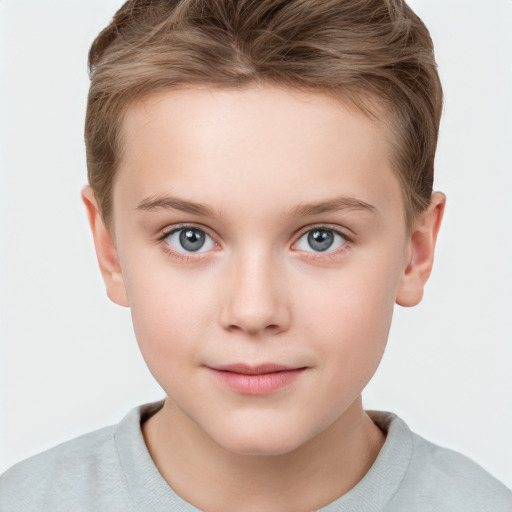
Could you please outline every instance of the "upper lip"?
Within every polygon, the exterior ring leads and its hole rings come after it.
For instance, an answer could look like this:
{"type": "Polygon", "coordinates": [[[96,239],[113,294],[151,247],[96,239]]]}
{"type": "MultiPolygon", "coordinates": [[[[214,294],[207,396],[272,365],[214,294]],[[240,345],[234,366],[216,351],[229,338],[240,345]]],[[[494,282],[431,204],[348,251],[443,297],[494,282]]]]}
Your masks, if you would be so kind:
{"type": "Polygon", "coordinates": [[[218,371],[230,372],[234,373],[250,375],[257,375],[302,369],[303,367],[286,366],[273,363],[267,363],[254,366],[241,363],[233,364],[210,367],[212,369],[218,371]]]}

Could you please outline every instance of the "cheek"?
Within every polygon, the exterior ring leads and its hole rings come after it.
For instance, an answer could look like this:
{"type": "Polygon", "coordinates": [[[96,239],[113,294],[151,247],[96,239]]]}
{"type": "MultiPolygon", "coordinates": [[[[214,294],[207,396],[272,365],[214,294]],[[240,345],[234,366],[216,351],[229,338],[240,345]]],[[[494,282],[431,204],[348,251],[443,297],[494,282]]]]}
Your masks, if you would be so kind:
{"type": "Polygon", "coordinates": [[[154,376],[160,381],[159,374],[167,371],[170,364],[179,367],[180,361],[194,359],[204,326],[214,314],[212,306],[214,299],[211,286],[204,286],[204,280],[185,272],[174,271],[164,264],[160,267],[153,265],[142,273],[131,273],[129,266],[125,272],[125,277],[135,333],[142,354],[154,376]]]}
{"type": "Polygon", "coordinates": [[[383,270],[376,265],[362,261],[356,265],[351,265],[331,273],[327,276],[312,276],[307,286],[298,287],[296,292],[301,294],[296,303],[303,309],[300,317],[314,319],[314,324],[323,330],[331,337],[356,337],[373,339],[389,328],[398,282],[398,271],[392,266],[382,264],[383,270]]]}
{"type": "Polygon", "coordinates": [[[376,370],[385,348],[391,323],[398,279],[397,270],[391,265],[386,273],[374,265],[362,265],[358,268],[345,268],[320,287],[315,286],[315,290],[322,290],[304,295],[299,299],[302,305],[301,317],[302,329],[308,333],[307,339],[317,339],[317,347],[322,353],[322,359],[329,370],[329,378],[338,385],[362,389],[376,370]]]}

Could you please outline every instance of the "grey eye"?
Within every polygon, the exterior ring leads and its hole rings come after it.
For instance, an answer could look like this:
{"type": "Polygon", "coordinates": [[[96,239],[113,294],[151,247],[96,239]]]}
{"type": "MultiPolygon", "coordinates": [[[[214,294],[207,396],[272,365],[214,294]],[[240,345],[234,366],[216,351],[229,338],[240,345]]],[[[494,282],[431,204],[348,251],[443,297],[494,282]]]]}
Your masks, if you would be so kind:
{"type": "Polygon", "coordinates": [[[321,228],[316,228],[303,234],[296,244],[296,247],[300,250],[304,251],[325,252],[330,252],[337,249],[342,246],[347,242],[346,238],[339,233],[331,229],[321,228]]]}
{"type": "Polygon", "coordinates": [[[169,234],[165,239],[168,245],[174,250],[178,252],[203,252],[211,249],[215,247],[215,242],[203,231],[197,228],[190,227],[176,230],[169,234]]]}

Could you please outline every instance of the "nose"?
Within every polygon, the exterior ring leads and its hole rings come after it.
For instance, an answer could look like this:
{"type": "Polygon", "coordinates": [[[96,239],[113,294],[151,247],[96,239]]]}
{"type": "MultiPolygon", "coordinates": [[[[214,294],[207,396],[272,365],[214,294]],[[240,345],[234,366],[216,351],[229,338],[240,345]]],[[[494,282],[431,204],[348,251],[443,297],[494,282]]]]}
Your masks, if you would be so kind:
{"type": "Polygon", "coordinates": [[[275,334],[285,331],[289,328],[291,317],[286,288],[283,277],[283,272],[275,263],[270,256],[252,251],[250,255],[241,255],[232,262],[226,272],[224,284],[223,302],[220,314],[220,322],[223,328],[233,332],[239,331],[252,336],[275,334]]]}

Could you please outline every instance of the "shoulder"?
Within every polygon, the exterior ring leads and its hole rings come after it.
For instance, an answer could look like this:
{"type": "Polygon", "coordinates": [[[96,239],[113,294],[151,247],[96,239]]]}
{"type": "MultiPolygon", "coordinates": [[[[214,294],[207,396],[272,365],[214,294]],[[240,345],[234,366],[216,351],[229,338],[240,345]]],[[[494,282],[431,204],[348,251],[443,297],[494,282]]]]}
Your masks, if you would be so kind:
{"type": "Polygon", "coordinates": [[[0,512],[14,511],[73,510],[90,510],[91,498],[94,494],[98,494],[98,488],[102,488],[102,495],[119,494],[120,489],[118,461],[114,439],[116,427],[108,427],[79,437],[59,445],[19,463],[0,476],[0,512]]]}
{"type": "Polygon", "coordinates": [[[412,432],[402,420],[394,415],[389,414],[390,435],[394,436],[393,442],[402,442],[406,437],[411,449],[401,483],[389,505],[392,511],[411,510],[412,503],[414,510],[428,511],[449,510],[455,512],[480,512],[486,510],[497,512],[512,512],[512,491],[469,458],[457,452],[434,444],[412,432]]]}
{"type": "Polygon", "coordinates": [[[440,504],[446,501],[453,503],[452,510],[464,510],[465,512],[487,510],[512,512],[512,492],[475,462],[467,457],[455,451],[436,445],[413,433],[414,451],[404,484],[412,489],[422,486],[431,490],[433,496],[440,504]],[[455,509],[456,504],[459,508],[455,509]]]}

